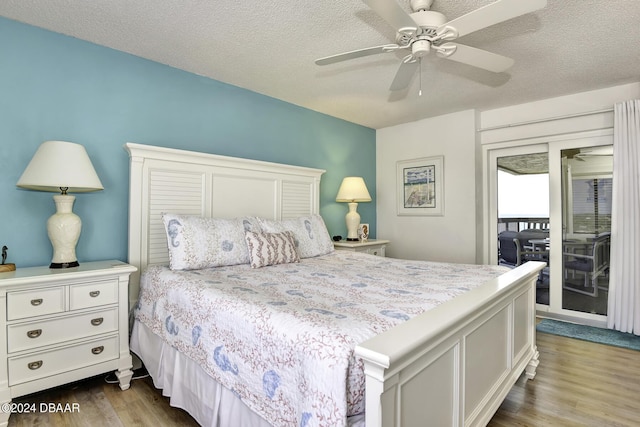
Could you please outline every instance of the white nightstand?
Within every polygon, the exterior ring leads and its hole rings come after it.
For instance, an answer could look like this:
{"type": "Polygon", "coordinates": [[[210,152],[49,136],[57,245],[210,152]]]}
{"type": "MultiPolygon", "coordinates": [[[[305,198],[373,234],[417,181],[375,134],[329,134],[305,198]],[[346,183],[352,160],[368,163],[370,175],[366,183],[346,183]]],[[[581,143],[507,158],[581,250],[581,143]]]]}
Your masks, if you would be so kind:
{"type": "MultiPolygon", "coordinates": [[[[0,273],[0,378],[0,404],[8,403],[16,397],[115,370],[122,390],[129,389],[132,373],[132,363],[128,342],[128,290],[129,276],[136,268],[120,261],[84,262],[79,267],[64,269],[50,269],[46,267],[19,268],[15,271],[0,273]]],[[[0,411],[0,426],[7,426],[10,412],[0,411]]]]}
{"type": "Polygon", "coordinates": [[[336,250],[345,250],[349,251],[362,252],[383,257],[385,257],[385,251],[386,245],[391,242],[387,240],[370,239],[365,242],[354,242],[343,240],[338,242],[334,242],[334,246],[336,250]]]}

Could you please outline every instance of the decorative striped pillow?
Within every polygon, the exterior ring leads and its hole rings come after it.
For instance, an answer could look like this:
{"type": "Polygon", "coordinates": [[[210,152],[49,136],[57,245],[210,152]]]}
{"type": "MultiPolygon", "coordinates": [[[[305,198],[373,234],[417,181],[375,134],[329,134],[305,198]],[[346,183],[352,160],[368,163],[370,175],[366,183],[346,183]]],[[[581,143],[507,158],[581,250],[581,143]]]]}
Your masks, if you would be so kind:
{"type": "Polygon", "coordinates": [[[294,235],[291,231],[287,231],[276,233],[258,233],[247,230],[245,237],[248,249],[251,268],[258,268],[271,265],[299,262],[300,258],[295,245],[294,235]]]}

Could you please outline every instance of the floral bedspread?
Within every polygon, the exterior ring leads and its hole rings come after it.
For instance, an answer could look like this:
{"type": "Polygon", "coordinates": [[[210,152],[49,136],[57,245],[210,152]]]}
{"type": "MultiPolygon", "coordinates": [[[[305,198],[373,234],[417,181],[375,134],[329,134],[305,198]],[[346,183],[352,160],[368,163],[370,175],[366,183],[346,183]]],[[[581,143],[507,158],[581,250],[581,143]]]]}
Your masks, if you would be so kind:
{"type": "Polygon", "coordinates": [[[216,380],[231,390],[251,408],[274,426],[343,426],[347,424],[347,416],[364,412],[364,379],[363,362],[355,357],[354,349],[357,344],[435,306],[475,287],[505,271],[504,267],[453,264],[400,260],[344,251],[338,251],[320,257],[303,259],[300,263],[278,265],[255,269],[245,265],[189,271],[171,271],[165,266],[152,266],[143,274],[136,318],[169,344],[198,363],[216,380]]]}

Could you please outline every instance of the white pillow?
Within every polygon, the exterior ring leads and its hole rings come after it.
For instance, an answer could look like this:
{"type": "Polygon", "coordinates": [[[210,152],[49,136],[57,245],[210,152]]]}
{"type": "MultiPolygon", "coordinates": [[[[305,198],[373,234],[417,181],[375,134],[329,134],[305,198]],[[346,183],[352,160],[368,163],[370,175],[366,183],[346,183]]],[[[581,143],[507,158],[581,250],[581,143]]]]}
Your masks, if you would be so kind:
{"type": "Polygon", "coordinates": [[[300,258],[295,245],[293,233],[289,231],[278,233],[259,233],[247,231],[245,237],[249,253],[251,268],[257,268],[272,265],[299,262],[300,258]]]}
{"type": "Polygon", "coordinates": [[[245,238],[245,231],[260,231],[260,225],[257,218],[245,217],[230,219],[211,218],[164,213],[162,217],[166,232],[169,252],[170,266],[171,270],[189,270],[249,263],[249,256],[245,238]]]}
{"type": "Polygon", "coordinates": [[[330,253],[334,251],[333,243],[326,228],[324,221],[320,215],[314,214],[313,215],[291,219],[277,221],[261,218],[259,220],[262,230],[269,233],[276,233],[286,231],[293,231],[295,242],[300,258],[306,258],[313,257],[330,253]]]}

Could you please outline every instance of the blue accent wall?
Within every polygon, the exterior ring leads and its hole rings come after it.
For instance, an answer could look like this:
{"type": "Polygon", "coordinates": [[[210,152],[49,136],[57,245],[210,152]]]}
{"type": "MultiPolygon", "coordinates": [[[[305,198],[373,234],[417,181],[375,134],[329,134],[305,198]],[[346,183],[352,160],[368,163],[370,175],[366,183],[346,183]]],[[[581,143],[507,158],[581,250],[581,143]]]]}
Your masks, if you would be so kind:
{"type": "Polygon", "coordinates": [[[66,140],[84,145],[105,188],[100,192],[77,194],[74,210],[83,220],[83,228],[77,248],[79,262],[104,259],[127,260],[129,158],[122,146],[126,141],[326,169],[321,186],[321,213],[331,234],[347,235],[344,219],[348,206],[334,201],[343,176],[363,176],[374,201],[359,205],[358,211],[371,228],[371,235],[375,237],[376,214],[375,209],[375,130],[338,119],[243,89],[104,47],[0,17],[0,244],[9,247],[8,261],[20,267],[46,265],[51,261],[52,251],[46,230],[46,221],[55,211],[52,194],[18,189],[16,183],[39,145],[46,140],[66,140]]]}

